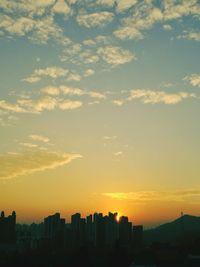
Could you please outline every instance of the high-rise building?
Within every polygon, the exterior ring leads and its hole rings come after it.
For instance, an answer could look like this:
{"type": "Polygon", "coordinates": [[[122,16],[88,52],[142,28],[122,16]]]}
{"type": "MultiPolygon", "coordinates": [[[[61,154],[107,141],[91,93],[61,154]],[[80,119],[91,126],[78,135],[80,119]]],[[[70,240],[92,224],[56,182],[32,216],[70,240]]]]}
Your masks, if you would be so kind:
{"type": "Polygon", "coordinates": [[[15,244],[16,242],[16,215],[15,211],[11,212],[13,213],[7,217],[5,217],[5,214],[2,210],[0,220],[0,244],[15,244]]]}
{"type": "Polygon", "coordinates": [[[104,218],[102,213],[95,213],[94,216],[94,244],[96,247],[100,247],[104,246],[105,242],[105,227],[104,218]]]}
{"type": "Polygon", "coordinates": [[[132,234],[132,238],[133,246],[136,248],[141,248],[143,241],[143,226],[141,225],[135,225],[134,227],[133,225],[132,234]]]}
{"type": "Polygon", "coordinates": [[[119,237],[118,226],[117,217],[117,213],[113,213],[109,212],[108,216],[106,216],[104,217],[105,227],[105,242],[106,246],[113,247],[115,244],[117,240],[118,242],[119,237]]]}
{"type": "Polygon", "coordinates": [[[119,225],[119,242],[120,246],[126,246],[126,247],[130,245],[131,241],[132,227],[132,223],[128,221],[128,217],[122,216],[121,218],[120,216],[119,225]]]}
{"type": "Polygon", "coordinates": [[[44,234],[45,238],[50,240],[52,242],[53,246],[62,247],[64,246],[65,228],[65,219],[60,218],[60,214],[58,213],[49,216],[44,219],[44,234]]]}
{"type": "Polygon", "coordinates": [[[80,229],[81,215],[80,213],[76,213],[71,216],[71,226],[72,242],[72,247],[75,248],[80,246],[80,229]]]}
{"type": "Polygon", "coordinates": [[[92,215],[90,215],[86,217],[86,241],[87,245],[93,245],[94,243],[94,230],[93,223],[92,219],[93,219],[92,215]]]}

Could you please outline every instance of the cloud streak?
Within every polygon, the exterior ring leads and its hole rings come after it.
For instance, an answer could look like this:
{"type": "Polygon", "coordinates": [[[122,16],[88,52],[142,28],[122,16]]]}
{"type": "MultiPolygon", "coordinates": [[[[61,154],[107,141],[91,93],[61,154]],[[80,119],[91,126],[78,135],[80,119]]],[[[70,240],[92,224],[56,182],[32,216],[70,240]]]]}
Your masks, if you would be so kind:
{"type": "Polygon", "coordinates": [[[167,93],[163,91],[157,91],[141,89],[137,89],[135,90],[131,90],[129,100],[131,100],[140,99],[142,103],[147,104],[155,104],[162,103],[168,105],[173,105],[178,103],[182,101],[187,98],[194,98],[197,96],[193,93],[182,92],[174,93],[167,93]]]}
{"type": "Polygon", "coordinates": [[[88,28],[93,27],[102,27],[111,22],[112,21],[114,16],[113,13],[105,11],[101,12],[97,12],[88,14],[79,14],[77,17],[77,21],[79,24],[80,25],[88,28]]]}
{"type": "Polygon", "coordinates": [[[29,138],[35,141],[44,142],[42,143],[47,143],[51,140],[49,138],[44,136],[32,134],[32,135],[29,136],[29,138]]]}
{"type": "Polygon", "coordinates": [[[64,77],[69,81],[80,81],[81,79],[80,75],[76,73],[73,71],[59,67],[53,66],[54,67],[49,67],[41,69],[37,69],[28,77],[22,80],[30,83],[34,83],[39,81],[44,77],[48,77],[54,79],[64,77]]]}
{"type": "Polygon", "coordinates": [[[145,191],[125,192],[118,192],[104,193],[101,195],[120,201],[132,201],[136,203],[144,203],[152,201],[188,201],[189,199],[198,198],[198,201],[200,201],[200,190],[186,190],[184,191],[145,191]]]}
{"type": "Polygon", "coordinates": [[[75,159],[81,158],[81,154],[74,154],[59,152],[55,152],[44,150],[35,149],[33,150],[28,150],[21,153],[4,154],[0,154],[0,180],[4,180],[11,179],[21,176],[28,175],[32,174],[36,172],[40,172],[59,167],[65,165],[69,163],[75,159]]]}
{"type": "Polygon", "coordinates": [[[109,46],[104,48],[99,48],[97,52],[102,58],[105,62],[114,66],[115,66],[127,63],[135,59],[136,59],[136,57],[133,53],[128,50],[123,49],[119,47],[113,46],[109,46]]]}
{"type": "Polygon", "coordinates": [[[195,86],[200,87],[200,74],[192,74],[188,76],[186,76],[183,80],[189,81],[188,82],[193,86],[195,86]]]}

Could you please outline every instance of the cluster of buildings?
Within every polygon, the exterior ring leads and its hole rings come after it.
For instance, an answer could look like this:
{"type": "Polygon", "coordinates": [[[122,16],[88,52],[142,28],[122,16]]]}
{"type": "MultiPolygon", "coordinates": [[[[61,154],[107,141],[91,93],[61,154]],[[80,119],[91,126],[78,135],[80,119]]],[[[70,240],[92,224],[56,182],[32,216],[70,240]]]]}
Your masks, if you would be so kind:
{"type": "Polygon", "coordinates": [[[71,217],[71,223],[66,223],[65,219],[61,218],[59,213],[46,217],[42,223],[38,224],[25,225],[17,224],[16,226],[16,215],[14,211],[11,216],[5,217],[4,213],[2,212],[0,220],[0,244],[16,244],[17,249],[24,251],[30,249],[40,249],[44,248],[49,249],[76,249],[81,247],[114,248],[115,246],[126,247],[142,247],[143,227],[140,225],[136,226],[129,222],[128,217],[124,216],[118,218],[118,214],[109,212],[105,217],[102,213],[96,213],[85,218],[82,218],[80,213],[73,214],[71,217]]]}

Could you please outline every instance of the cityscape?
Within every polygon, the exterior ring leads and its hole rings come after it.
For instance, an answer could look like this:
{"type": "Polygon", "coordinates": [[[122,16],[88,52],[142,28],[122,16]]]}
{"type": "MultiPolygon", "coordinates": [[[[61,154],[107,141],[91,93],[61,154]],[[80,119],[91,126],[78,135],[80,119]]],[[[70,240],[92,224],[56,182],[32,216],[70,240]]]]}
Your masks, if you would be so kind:
{"type": "MultiPolygon", "coordinates": [[[[156,266],[161,267],[170,266],[177,267],[181,266],[188,267],[198,267],[200,263],[200,257],[198,256],[200,251],[200,218],[181,214],[180,218],[170,224],[177,224],[165,233],[169,236],[168,242],[164,239],[160,241],[156,240],[156,235],[162,237],[162,232],[155,234],[154,241],[147,238],[149,234],[148,230],[144,231],[143,225],[135,225],[125,216],[118,216],[117,212],[114,213],[110,212],[106,215],[99,213],[89,214],[86,218],[82,218],[80,213],[73,214],[69,223],[57,213],[44,218],[43,222],[39,223],[25,224],[18,224],[15,210],[8,217],[2,210],[0,218],[0,266],[65,266],[73,267],[84,266],[103,267],[119,266],[123,267],[146,266],[156,266]],[[177,236],[174,240],[171,235],[177,236]],[[145,232],[147,233],[145,238],[145,232]]],[[[169,223],[160,227],[166,227],[169,223]]]]}
{"type": "Polygon", "coordinates": [[[2,210],[0,220],[0,244],[16,244],[20,250],[33,249],[37,249],[43,246],[47,247],[50,249],[60,249],[62,248],[75,249],[86,246],[87,247],[94,247],[101,248],[105,247],[110,248],[114,248],[115,244],[121,247],[128,247],[133,246],[138,247],[142,247],[143,229],[143,225],[133,225],[129,222],[128,217],[124,216],[118,217],[118,214],[109,212],[105,217],[102,213],[96,213],[93,215],[89,215],[85,218],[81,218],[81,214],[77,213],[71,216],[71,223],[66,223],[65,219],[61,218],[59,213],[56,213],[45,218],[43,222],[39,224],[34,224],[26,225],[16,224],[16,213],[14,212],[10,215],[7,218],[2,210]]]}
{"type": "Polygon", "coordinates": [[[200,71],[200,0],[0,0],[0,267],[200,267],[200,71]]]}

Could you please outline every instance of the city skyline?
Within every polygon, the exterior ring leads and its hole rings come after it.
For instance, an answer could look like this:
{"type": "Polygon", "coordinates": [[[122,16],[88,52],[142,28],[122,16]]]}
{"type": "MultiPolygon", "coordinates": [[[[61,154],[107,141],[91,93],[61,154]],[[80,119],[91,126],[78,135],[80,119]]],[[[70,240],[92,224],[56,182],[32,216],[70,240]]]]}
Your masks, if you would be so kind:
{"type": "Polygon", "coordinates": [[[0,210],[4,210],[8,213],[16,210],[20,222],[42,221],[43,216],[55,213],[58,209],[64,218],[69,219],[77,210],[84,215],[99,211],[106,214],[109,210],[128,215],[130,221],[150,227],[177,217],[182,213],[199,216],[200,192],[199,178],[200,150],[199,138],[200,134],[199,115],[200,109],[200,30],[200,4],[198,0],[158,0],[50,0],[32,1],[2,0],[0,4],[0,126],[1,143],[0,148],[0,210]]]}

